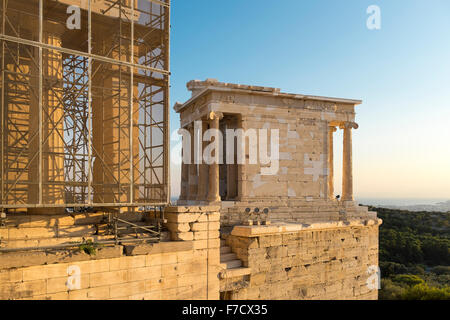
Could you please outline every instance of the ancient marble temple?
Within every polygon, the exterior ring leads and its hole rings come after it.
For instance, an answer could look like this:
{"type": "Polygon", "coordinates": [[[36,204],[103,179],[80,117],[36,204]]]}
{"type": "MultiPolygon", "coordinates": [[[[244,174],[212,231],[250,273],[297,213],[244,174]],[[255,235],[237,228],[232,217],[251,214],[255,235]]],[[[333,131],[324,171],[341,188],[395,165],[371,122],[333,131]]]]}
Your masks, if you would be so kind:
{"type": "Polygon", "coordinates": [[[187,85],[193,96],[183,104],[177,103],[174,108],[180,115],[182,128],[190,132],[194,142],[190,144],[192,161],[182,164],[181,192],[179,203],[187,205],[221,203],[221,222],[223,227],[240,224],[249,220],[306,222],[336,221],[352,218],[374,217],[377,213],[369,213],[366,207],[361,207],[354,201],[353,190],[352,136],[358,127],[355,121],[355,107],[363,102],[359,100],[313,96],[298,94],[282,93],[281,89],[219,82],[213,78],[205,81],[191,80],[187,85]],[[260,129],[267,129],[266,141],[271,141],[269,136],[274,129],[278,131],[278,160],[276,174],[264,174],[264,168],[268,167],[267,163],[251,162],[252,153],[260,154],[261,136],[255,141],[249,131],[259,132],[260,129]],[[207,145],[211,143],[208,139],[202,139],[202,133],[211,128],[219,128],[222,134],[222,143],[217,141],[221,162],[210,164],[200,163],[194,159],[196,152],[201,155],[207,145]],[[225,158],[230,155],[225,146],[235,138],[245,145],[245,162],[234,161],[229,162],[225,158]],[[333,147],[335,143],[343,143],[343,168],[333,168],[333,147]],[[342,195],[335,194],[333,175],[338,170],[343,170],[342,195]],[[242,129],[245,134],[228,139],[230,129],[242,129]],[[335,141],[334,134],[338,130],[343,130],[343,141],[335,141]],[[195,131],[201,129],[200,138],[195,138],[195,131]],[[195,151],[195,146],[203,146],[203,150],[195,151]]]}

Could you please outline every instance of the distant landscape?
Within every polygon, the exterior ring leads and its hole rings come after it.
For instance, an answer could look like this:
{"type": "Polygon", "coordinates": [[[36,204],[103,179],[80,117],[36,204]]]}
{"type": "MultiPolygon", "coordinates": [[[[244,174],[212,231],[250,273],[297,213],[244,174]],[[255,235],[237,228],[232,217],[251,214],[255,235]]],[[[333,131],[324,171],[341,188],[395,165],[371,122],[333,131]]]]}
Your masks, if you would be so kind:
{"type": "Polygon", "coordinates": [[[418,212],[418,211],[437,212],[446,212],[450,211],[450,199],[418,199],[412,198],[408,199],[396,198],[385,199],[381,198],[359,198],[356,202],[363,203],[366,205],[370,205],[374,207],[384,208],[395,209],[418,212]]]}
{"type": "MultiPolygon", "coordinates": [[[[417,211],[416,212],[397,209],[370,207],[370,210],[378,212],[378,217],[382,219],[383,223],[380,228],[379,245],[379,263],[381,270],[381,289],[379,293],[379,299],[386,300],[413,300],[450,299],[450,208],[445,212],[417,211]]],[[[442,205],[450,205],[449,201],[442,205]]]]}
{"type": "Polygon", "coordinates": [[[417,212],[449,212],[450,210],[450,201],[447,201],[443,202],[439,202],[435,204],[428,204],[406,205],[387,205],[383,206],[384,208],[395,209],[410,211],[417,212]]]}

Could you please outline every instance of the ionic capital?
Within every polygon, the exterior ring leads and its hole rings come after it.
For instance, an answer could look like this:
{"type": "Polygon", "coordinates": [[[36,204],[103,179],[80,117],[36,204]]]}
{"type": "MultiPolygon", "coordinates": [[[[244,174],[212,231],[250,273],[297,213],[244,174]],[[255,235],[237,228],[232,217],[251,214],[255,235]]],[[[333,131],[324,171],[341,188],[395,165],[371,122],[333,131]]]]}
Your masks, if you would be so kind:
{"type": "Polygon", "coordinates": [[[333,133],[337,131],[337,128],[334,126],[329,126],[329,132],[332,132],[333,133]]]}
{"type": "Polygon", "coordinates": [[[340,124],[339,128],[342,129],[358,129],[359,127],[359,125],[355,122],[345,122],[341,124],[340,124]]]}
{"type": "Polygon", "coordinates": [[[221,112],[213,111],[208,114],[208,119],[211,120],[216,120],[214,119],[221,120],[223,117],[223,113],[221,112]]]}

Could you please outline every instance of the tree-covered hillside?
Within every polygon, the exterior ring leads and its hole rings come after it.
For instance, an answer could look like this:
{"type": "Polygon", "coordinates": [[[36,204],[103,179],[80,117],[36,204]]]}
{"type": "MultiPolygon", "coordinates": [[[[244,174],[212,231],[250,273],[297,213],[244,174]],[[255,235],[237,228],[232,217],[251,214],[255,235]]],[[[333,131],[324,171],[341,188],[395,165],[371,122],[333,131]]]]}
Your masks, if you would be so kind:
{"type": "Polygon", "coordinates": [[[445,213],[429,212],[416,212],[370,207],[370,210],[377,211],[379,216],[383,221],[380,230],[379,244],[380,248],[379,262],[382,276],[381,287],[379,294],[379,299],[450,299],[450,212],[445,213]]]}

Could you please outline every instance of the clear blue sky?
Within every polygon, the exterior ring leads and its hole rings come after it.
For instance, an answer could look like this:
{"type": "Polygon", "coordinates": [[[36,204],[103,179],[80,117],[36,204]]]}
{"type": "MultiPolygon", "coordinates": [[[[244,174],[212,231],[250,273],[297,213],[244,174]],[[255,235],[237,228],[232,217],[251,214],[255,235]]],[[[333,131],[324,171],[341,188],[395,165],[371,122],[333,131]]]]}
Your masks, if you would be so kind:
{"type": "MultiPolygon", "coordinates": [[[[365,102],[357,108],[357,121],[361,127],[354,134],[354,176],[356,197],[450,198],[450,0],[344,0],[279,0],[172,0],[171,89],[171,106],[177,101],[183,102],[189,98],[186,82],[193,79],[215,78],[220,81],[277,87],[287,92],[361,99],[365,102]],[[378,5],[381,9],[381,30],[367,30],[366,23],[368,16],[366,10],[369,5],[378,5]]],[[[173,166],[172,193],[178,193],[179,168],[173,166]]],[[[171,132],[179,127],[179,116],[171,110],[171,132]]],[[[335,152],[341,153],[339,144],[335,152]]]]}

